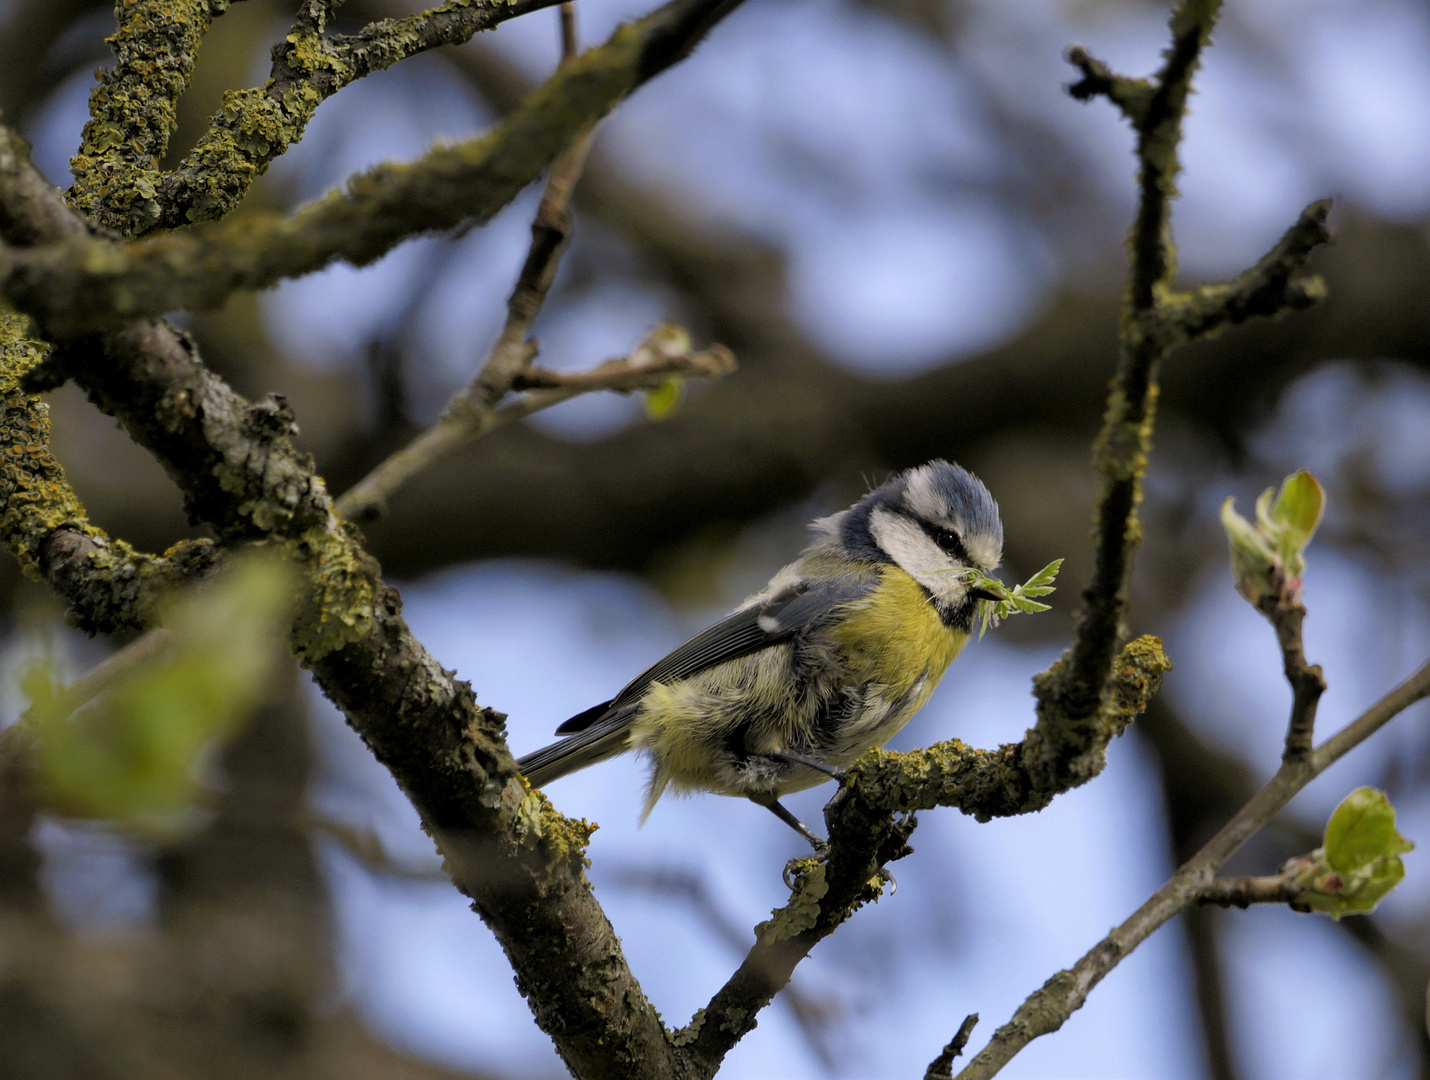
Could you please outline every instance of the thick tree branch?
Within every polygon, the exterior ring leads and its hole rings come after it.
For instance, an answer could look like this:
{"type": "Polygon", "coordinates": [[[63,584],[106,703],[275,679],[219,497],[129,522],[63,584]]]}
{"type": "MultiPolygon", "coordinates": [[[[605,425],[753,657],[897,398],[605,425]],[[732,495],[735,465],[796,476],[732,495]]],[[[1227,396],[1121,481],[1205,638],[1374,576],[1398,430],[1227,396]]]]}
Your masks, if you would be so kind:
{"type": "MultiPolygon", "coordinates": [[[[478,707],[469,686],[442,669],[405,627],[397,595],[384,586],[353,530],[342,525],[309,461],[290,446],[291,417],[280,399],[250,406],[200,363],[190,343],[164,323],[138,323],[103,338],[71,341],[63,364],[99,407],[120,418],[135,439],[158,457],[185,493],[191,512],[229,541],[260,540],[279,545],[303,571],[307,589],[293,631],[293,648],[413,800],[444,855],[455,884],[467,894],[506,950],[535,1015],[573,1071],[584,1077],[669,1077],[676,1066],[664,1029],[623,960],[618,941],[583,877],[583,853],[590,825],[563,818],[524,783],[507,749],[501,715],[478,707]]],[[[689,23],[681,23],[682,34],[648,34],[643,73],[673,61],[691,44],[689,23]]]]}
{"type": "Polygon", "coordinates": [[[1284,762],[1274,777],[1191,859],[1139,909],[1068,970],[1059,972],[1021,1005],[1010,1022],[999,1029],[988,1046],[959,1074],[959,1080],[987,1080],[1034,1038],[1057,1030],[1108,972],[1170,918],[1198,901],[1214,883],[1213,874],[1244,842],[1268,823],[1295,795],[1333,763],[1411,705],[1430,695],[1430,666],[1430,661],[1308,756],[1284,762]]]}
{"type": "Polygon", "coordinates": [[[289,34],[274,47],[270,77],[263,86],[230,93],[193,150],[157,183],[157,212],[152,228],[170,228],[223,217],[240,202],[255,180],[302,135],[320,104],[352,82],[421,52],[445,45],[458,45],[504,21],[555,4],[559,0],[452,0],[420,13],[373,22],[354,34],[323,34],[327,10],[304,11],[289,34]]]}
{"type": "Polygon", "coordinates": [[[230,0],[120,0],[116,5],[117,31],[108,41],[117,59],[114,67],[101,71],[90,101],[90,118],[83,131],[81,145],[70,163],[75,179],[67,199],[91,221],[129,237],[154,226],[161,216],[156,190],[160,176],[157,166],[177,125],[177,101],[190,82],[200,44],[214,19],[227,9],[230,0]]]}
{"type": "Polygon", "coordinates": [[[217,564],[218,550],[207,540],[182,542],[159,557],[139,552],[91,523],[49,448],[50,423],[47,405],[19,387],[21,379],[41,362],[44,348],[25,336],[25,319],[13,314],[0,314],[0,535],[27,575],[50,584],[69,604],[70,618],[87,631],[132,632],[153,624],[158,604],[174,585],[203,576],[217,564]]]}
{"type": "Polygon", "coordinates": [[[493,131],[479,138],[435,149],[411,164],[380,166],[350,180],[346,187],[286,217],[264,214],[124,247],[99,240],[77,240],[50,247],[0,252],[0,286],[22,310],[36,316],[49,334],[64,337],[117,327],[135,318],[181,308],[211,308],[239,289],[263,288],[285,278],[312,272],[338,259],[365,266],[413,235],[486,221],[526,185],[579,134],[640,85],[683,57],[740,0],[672,0],[653,14],[618,29],[609,41],[565,66],[493,131]]]}

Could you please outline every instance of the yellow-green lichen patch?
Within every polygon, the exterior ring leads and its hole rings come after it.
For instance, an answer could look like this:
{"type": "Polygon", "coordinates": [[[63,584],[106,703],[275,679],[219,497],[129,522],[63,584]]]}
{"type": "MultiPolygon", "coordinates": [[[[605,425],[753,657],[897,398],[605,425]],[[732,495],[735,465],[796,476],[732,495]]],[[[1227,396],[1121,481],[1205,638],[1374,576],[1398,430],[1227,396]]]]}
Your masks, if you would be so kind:
{"type": "Polygon", "coordinates": [[[131,237],[159,222],[163,211],[156,197],[162,177],[155,169],[177,124],[176,103],[189,84],[200,44],[213,19],[227,7],[226,0],[123,0],[116,6],[117,32],[107,40],[117,60],[114,67],[101,72],[90,99],[90,116],[79,149],[70,162],[75,181],[68,194],[69,202],[91,219],[131,237]]]}
{"type": "Polygon", "coordinates": [[[290,553],[304,569],[307,591],[294,622],[293,645],[298,658],[309,664],[366,636],[372,629],[377,598],[377,583],[372,562],[341,528],[318,526],[287,543],[290,553]]]}
{"type": "Polygon", "coordinates": [[[702,1007],[694,1015],[690,1023],[683,1028],[666,1033],[667,1041],[673,1046],[682,1047],[694,1042],[706,1020],[706,1010],[702,1007]]]}
{"type": "Polygon", "coordinates": [[[794,892],[789,903],[785,907],[773,910],[771,919],[758,924],[755,930],[760,940],[769,945],[793,938],[815,926],[820,914],[822,901],[829,889],[825,864],[811,857],[796,863],[795,871],[798,875],[794,892]]]}
{"type": "Polygon", "coordinates": [[[21,379],[45,359],[49,351],[48,345],[29,336],[30,323],[26,316],[8,311],[0,311],[0,395],[7,396],[17,391],[21,379]]]}

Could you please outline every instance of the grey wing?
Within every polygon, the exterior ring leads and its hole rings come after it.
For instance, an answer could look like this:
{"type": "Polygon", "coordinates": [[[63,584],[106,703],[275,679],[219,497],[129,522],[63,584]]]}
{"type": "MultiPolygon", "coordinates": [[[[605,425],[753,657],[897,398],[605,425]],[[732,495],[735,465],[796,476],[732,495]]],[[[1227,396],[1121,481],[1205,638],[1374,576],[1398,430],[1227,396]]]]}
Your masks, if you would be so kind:
{"type": "Polygon", "coordinates": [[[852,573],[835,578],[818,579],[798,578],[763,601],[738,610],[687,641],[661,660],[635,677],[611,700],[570,718],[557,729],[557,735],[574,734],[600,723],[615,713],[630,712],[652,683],[661,682],[667,684],[790,639],[820,624],[836,609],[866,596],[877,583],[877,576],[852,573]]]}

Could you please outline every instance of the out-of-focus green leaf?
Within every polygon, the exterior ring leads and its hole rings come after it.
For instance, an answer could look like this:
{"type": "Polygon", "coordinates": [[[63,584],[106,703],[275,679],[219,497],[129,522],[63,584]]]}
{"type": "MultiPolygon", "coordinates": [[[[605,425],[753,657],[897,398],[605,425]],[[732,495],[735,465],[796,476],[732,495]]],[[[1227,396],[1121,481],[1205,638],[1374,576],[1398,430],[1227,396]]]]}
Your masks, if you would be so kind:
{"type": "Polygon", "coordinates": [[[1395,829],[1395,812],[1385,793],[1368,787],[1354,791],[1336,808],[1326,827],[1323,846],[1300,860],[1294,879],[1303,887],[1297,901],[1338,919],[1344,914],[1369,913],[1404,877],[1405,870],[1399,856],[1415,847],[1395,829]]]}
{"type": "Polygon", "coordinates": [[[162,622],[172,631],[172,648],[123,676],[96,699],[71,715],[67,697],[47,668],[39,664],[27,672],[22,683],[32,703],[25,718],[33,730],[39,792],[47,808],[66,816],[114,820],[142,828],[161,828],[191,805],[198,794],[200,760],[207,747],[238,729],[261,699],[280,651],[292,596],[289,567],[273,558],[242,559],[221,578],[177,596],[162,622]]]}
{"type": "Polygon", "coordinates": [[[645,393],[645,410],[648,418],[654,421],[661,421],[673,414],[682,396],[683,380],[677,376],[670,376],[661,382],[659,386],[645,393]]]}

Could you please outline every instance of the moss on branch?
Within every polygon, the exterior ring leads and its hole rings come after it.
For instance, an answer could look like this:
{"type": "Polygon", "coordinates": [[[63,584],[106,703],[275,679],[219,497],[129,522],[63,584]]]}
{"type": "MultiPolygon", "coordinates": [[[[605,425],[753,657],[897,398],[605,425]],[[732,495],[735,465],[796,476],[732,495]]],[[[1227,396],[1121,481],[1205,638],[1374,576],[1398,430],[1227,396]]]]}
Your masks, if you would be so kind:
{"type": "Polygon", "coordinates": [[[0,314],[0,534],[28,577],[48,582],[68,603],[70,620],[88,632],[130,632],[152,626],[161,600],[176,584],[201,577],[217,564],[218,550],[209,541],[183,541],[159,557],[142,553],[91,524],[58,463],[49,451],[50,421],[46,404],[20,389],[20,381],[43,360],[45,347],[26,336],[25,320],[16,314],[0,314]]]}
{"type": "Polygon", "coordinates": [[[433,47],[460,43],[507,20],[556,3],[560,0],[450,0],[442,5],[402,18],[377,21],[350,35],[324,34],[321,23],[300,20],[274,49],[270,78],[260,87],[230,91],[193,150],[157,183],[158,213],[151,226],[172,228],[221,218],[239,203],[255,180],[303,134],[321,102],[356,80],[433,47]]]}
{"type": "MultiPolygon", "coordinates": [[[[159,459],[185,495],[189,515],[212,526],[225,544],[253,541],[281,545],[295,558],[304,580],[293,644],[316,679],[411,798],[445,857],[448,870],[505,947],[537,1019],[576,1074],[593,1077],[663,1078],[672,1075],[671,1047],[658,1017],[623,959],[618,940],[585,880],[584,850],[592,825],[564,818],[522,779],[505,744],[503,716],[478,705],[470,686],[442,668],[405,625],[396,592],[384,586],[355,529],[338,522],[322,479],[291,445],[292,417],[280,398],[249,404],[202,364],[191,341],[165,322],[138,322],[104,336],[67,341],[53,361],[159,459]]],[[[23,471],[5,503],[44,525],[43,535],[60,538],[66,573],[58,589],[100,589],[109,570],[90,531],[55,522],[81,513],[54,481],[59,468],[47,459],[44,468],[23,471]]],[[[8,215],[25,213],[26,203],[11,194],[43,192],[26,160],[0,156],[0,200],[8,215]]],[[[132,597],[95,621],[94,629],[113,631],[142,620],[143,604],[132,597]]],[[[16,381],[42,359],[42,349],[23,339],[18,316],[12,329],[21,352],[7,358],[16,381]]],[[[39,242],[53,241],[70,229],[65,218],[36,213],[24,227],[39,242]]],[[[32,459],[41,444],[27,427],[12,427],[23,410],[11,408],[12,443],[32,459]]],[[[27,542],[24,523],[6,520],[10,533],[27,542]]]]}
{"type": "Polygon", "coordinates": [[[200,43],[215,17],[226,11],[230,0],[118,0],[115,10],[118,28],[108,40],[117,60],[114,67],[101,71],[90,101],[90,119],[85,126],[80,147],[70,163],[75,180],[67,195],[72,205],[92,221],[128,237],[157,225],[161,216],[158,194],[161,177],[157,167],[177,123],[177,102],[191,79],[200,43]]]}
{"type": "Polygon", "coordinates": [[[682,57],[737,0],[674,0],[648,17],[619,28],[607,43],[568,63],[489,134],[456,145],[437,147],[413,163],[381,166],[352,178],[344,188],[288,216],[260,215],[124,247],[99,239],[75,238],[55,246],[0,252],[0,285],[20,309],[35,316],[48,333],[61,337],[115,328],[135,318],[181,308],[211,308],[239,289],[264,288],[286,278],[315,271],[338,259],[365,266],[411,236],[487,220],[539,174],[568,143],[636,87],[682,57]]]}

